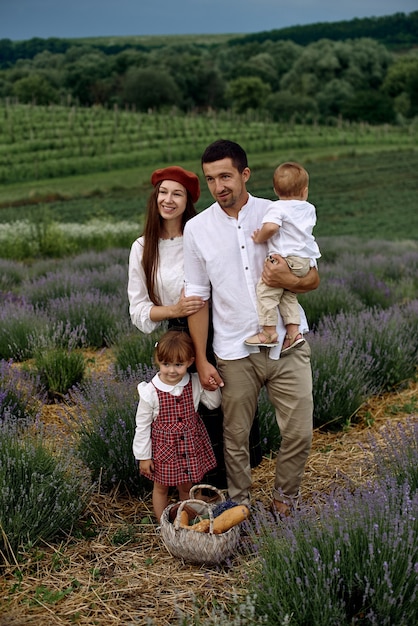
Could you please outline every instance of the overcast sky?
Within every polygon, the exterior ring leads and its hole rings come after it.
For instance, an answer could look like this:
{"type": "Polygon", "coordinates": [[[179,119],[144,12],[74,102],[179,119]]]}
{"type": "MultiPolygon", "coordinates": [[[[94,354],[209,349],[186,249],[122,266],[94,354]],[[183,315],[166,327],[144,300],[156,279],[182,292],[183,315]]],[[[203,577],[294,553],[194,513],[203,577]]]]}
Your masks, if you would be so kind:
{"type": "Polygon", "coordinates": [[[418,10],[417,0],[329,0],[0,0],[0,39],[24,40],[34,37],[46,38],[50,37],[69,38],[84,37],[137,35],[182,34],[250,33],[318,22],[331,22],[366,17],[391,15],[397,12],[408,13],[418,10]]]}

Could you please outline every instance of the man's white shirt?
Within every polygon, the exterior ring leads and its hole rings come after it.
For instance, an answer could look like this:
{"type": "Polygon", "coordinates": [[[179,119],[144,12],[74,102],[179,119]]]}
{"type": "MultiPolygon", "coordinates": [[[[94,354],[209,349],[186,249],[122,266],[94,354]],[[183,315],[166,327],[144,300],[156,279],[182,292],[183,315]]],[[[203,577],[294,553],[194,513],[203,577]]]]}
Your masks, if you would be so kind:
{"type": "MultiPolygon", "coordinates": [[[[232,360],[246,357],[250,353],[260,349],[244,345],[245,339],[259,330],[257,310],[256,285],[261,275],[267,252],[266,244],[255,244],[252,239],[253,231],[260,228],[265,212],[271,201],[249,195],[247,204],[242,207],[237,218],[228,216],[218,203],[213,204],[186,223],[183,240],[184,250],[185,292],[187,296],[197,295],[207,300],[212,297],[212,305],[214,332],[213,348],[216,355],[224,360],[232,360]]],[[[279,322],[277,328],[279,336],[279,345],[269,351],[270,358],[278,360],[285,333],[285,328],[279,313],[279,322]]],[[[306,316],[300,306],[301,318],[300,330],[304,333],[308,331],[306,316]]]]}

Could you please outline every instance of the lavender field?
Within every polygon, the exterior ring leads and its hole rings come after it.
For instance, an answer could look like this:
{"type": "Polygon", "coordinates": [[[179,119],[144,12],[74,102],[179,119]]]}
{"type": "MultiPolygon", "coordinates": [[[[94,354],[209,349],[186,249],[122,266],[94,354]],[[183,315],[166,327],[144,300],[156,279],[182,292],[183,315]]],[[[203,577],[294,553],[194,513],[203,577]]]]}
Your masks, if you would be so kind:
{"type": "MultiPolygon", "coordinates": [[[[134,421],[130,419],[136,400],[136,379],[152,376],[152,348],[155,338],[142,335],[131,325],[126,294],[128,249],[115,248],[101,252],[90,252],[63,259],[40,260],[29,264],[1,259],[0,357],[14,387],[13,393],[7,394],[0,404],[1,416],[24,403],[25,389],[37,380],[36,392],[42,401],[57,402],[74,393],[80,403],[89,405],[89,417],[97,412],[94,405],[108,384],[124,390],[117,402],[126,430],[124,451],[129,460],[134,421]],[[92,379],[85,351],[109,350],[114,357],[107,381],[92,379]],[[22,364],[23,368],[11,368],[10,362],[22,364]],[[14,378],[24,374],[26,378],[19,383],[14,378]]],[[[314,426],[339,430],[356,421],[356,414],[367,398],[403,384],[416,376],[418,309],[417,291],[418,247],[414,242],[396,242],[371,241],[361,246],[354,238],[325,238],[320,242],[325,254],[320,268],[321,285],[315,292],[302,295],[300,300],[307,314],[311,330],[307,338],[311,346],[314,389],[314,426]]],[[[88,462],[109,486],[116,481],[128,482],[131,490],[142,491],[136,472],[130,475],[134,463],[123,461],[121,468],[109,460],[105,468],[100,460],[88,462]]],[[[272,407],[262,392],[259,401],[264,452],[268,453],[279,446],[272,407]]],[[[106,420],[106,407],[112,403],[108,399],[101,409],[95,428],[100,433],[106,420]]],[[[107,431],[111,430],[115,416],[110,416],[107,431]]]]}
{"type": "MultiPolygon", "coordinates": [[[[92,517],[86,527],[85,512],[91,510],[93,493],[109,494],[112,502],[136,499],[146,507],[150,486],[141,481],[131,453],[138,379],[149,379],[154,372],[151,357],[155,336],[145,337],[131,326],[126,295],[128,246],[29,262],[0,258],[0,525],[0,568],[4,573],[2,610],[7,616],[9,603],[16,615],[39,615],[40,606],[67,607],[68,619],[62,614],[58,623],[89,623],[96,610],[83,608],[83,585],[61,582],[58,591],[41,565],[39,578],[49,580],[49,587],[39,582],[35,592],[42,599],[28,610],[21,581],[28,581],[28,564],[36,553],[48,569],[48,545],[60,546],[64,536],[75,545],[86,545],[92,517]],[[93,365],[97,356],[107,354],[109,365],[99,370],[93,365]],[[48,411],[59,417],[60,429],[43,420],[48,411]],[[77,610],[67,606],[70,597],[76,600],[77,610]]],[[[412,418],[405,431],[392,430],[390,423],[382,442],[373,444],[379,482],[335,494],[321,508],[319,527],[303,508],[282,535],[262,510],[255,512],[249,534],[255,533],[250,554],[243,549],[239,559],[249,581],[222,606],[212,605],[211,616],[195,607],[194,617],[179,617],[166,623],[200,626],[231,623],[239,625],[256,624],[409,624],[415,612],[417,559],[416,551],[417,445],[416,421],[412,418]],[[318,602],[301,601],[310,588],[318,602]],[[262,570],[254,567],[254,549],[262,570]]],[[[320,267],[321,285],[315,292],[300,296],[312,330],[307,337],[311,346],[315,405],[315,428],[335,433],[354,425],[364,404],[373,396],[405,387],[415,378],[418,352],[418,245],[415,241],[393,242],[329,237],[318,241],[324,254],[320,267]]],[[[261,392],[259,410],[265,459],[270,459],[280,444],[271,405],[261,392]]],[[[142,541],[127,521],[122,524],[120,541],[132,546],[142,541]]],[[[158,539],[150,516],[141,518],[152,546],[158,539]]],[[[224,564],[218,571],[219,578],[229,576],[233,564],[224,564]]],[[[69,547],[53,548],[54,558],[64,559],[69,547]]],[[[103,603],[117,616],[119,612],[108,597],[103,603]]],[[[150,620],[134,623],[161,624],[150,620]]],[[[121,617],[115,624],[128,623],[121,617]]]]}

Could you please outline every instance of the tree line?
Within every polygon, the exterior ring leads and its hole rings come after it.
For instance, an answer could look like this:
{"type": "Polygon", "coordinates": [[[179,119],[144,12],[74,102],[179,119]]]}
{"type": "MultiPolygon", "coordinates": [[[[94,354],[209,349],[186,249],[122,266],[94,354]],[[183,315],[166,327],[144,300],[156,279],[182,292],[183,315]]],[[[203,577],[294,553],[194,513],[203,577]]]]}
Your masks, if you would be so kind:
{"type": "Polygon", "coordinates": [[[323,22],[256,33],[234,39],[228,42],[232,45],[255,41],[262,42],[268,39],[275,41],[280,40],[290,40],[301,45],[307,45],[324,38],[336,41],[369,37],[393,49],[413,46],[418,44],[418,10],[409,14],[397,13],[393,15],[380,17],[356,18],[352,20],[335,22],[323,22]]]}
{"type": "Polygon", "coordinates": [[[43,105],[53,103],[87,106],[124,107],[141,111],[183,111],[232,110],[239,114],[254,110],[265,113],[272,120],[328,123],[336,118],[373,123],[394,123],[411,119],[418,115],[418,50],[412,46],[418,42],[418,11],[407,15],[397,13],[388,17],[297,27],[232,38],[219,42],[208,38],[207,43],[182,41],[167,37],[167,43],[147,46],[121,38],[109,46],[105,39],[86,43],[81,40],[41,39],[36,38],[25,42],[0,41],[0,98],[43,105]],[[398,42],[402,34],[404,47],[402,53],[394,52],[383,41],[398,42]]]}

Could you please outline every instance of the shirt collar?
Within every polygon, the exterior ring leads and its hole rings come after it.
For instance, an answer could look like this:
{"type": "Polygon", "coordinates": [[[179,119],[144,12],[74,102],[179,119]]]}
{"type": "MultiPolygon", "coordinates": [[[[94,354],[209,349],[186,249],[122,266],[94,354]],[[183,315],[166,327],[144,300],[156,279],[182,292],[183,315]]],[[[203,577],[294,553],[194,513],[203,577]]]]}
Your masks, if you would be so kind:
{"type": "MultiPolygon", "coordinates": [[[[245,214],[248,209],[252,203],[253,197],[249,192],[248,195],[247,202],[243,205],[238,213],[238,219],[241,214],[245,214]]],[[[237,218],[228,215],[222,208],[218,202],[217,201],[214,205],[220,213],[228,219],[232,219],[236,220],[237,218]]]]}
{"type": "Polygon", "coordinates": [[[160,377],[158,373],[153,377],[152,381],[155,387],[161,391],[171,393],[174,395],[178,395],[182,393],[183,389],[188,383],[190,379],[190,374],[187,372],[180,382],[175,385],[168,385],[161,381],[160,377]]]}

